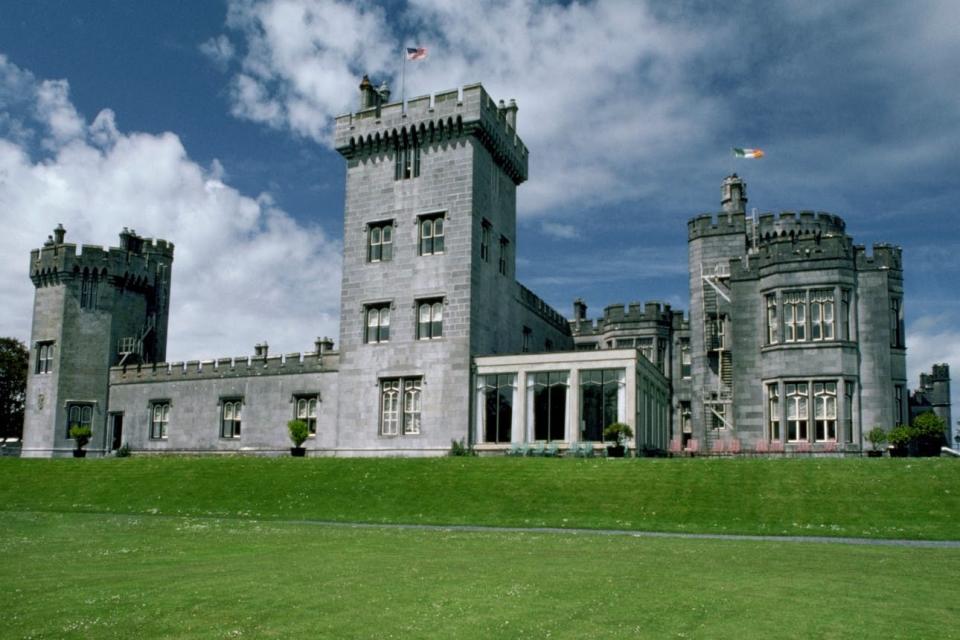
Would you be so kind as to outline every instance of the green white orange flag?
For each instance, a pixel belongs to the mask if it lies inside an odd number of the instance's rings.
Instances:
[[[733,148],[733,152],[735,157],[752,159],[756,158],[760,158],[764,156],[764,152],[760,149],[746,148]]]

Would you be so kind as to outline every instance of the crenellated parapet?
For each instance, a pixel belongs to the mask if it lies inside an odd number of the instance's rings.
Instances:
[[[121,247],[105,247],[97,245],[79,245],[63,242],[65,232],[61,226],[56,231],[56,239],[52,235],[42,248],[31,250],[29,271],[32,282],[38,287],[67,282],[85,273],[96,274],[100,280],[108,280],[134,289],[153,285],[157,266],[164,263],[169,267],[173,260],[174,244],[162,239],[142,238],[125,229],[120,235]]]
[[[880,270],[885,270],[902,271],[902,249],[898,246],[891,245],[886,243],[878,243],[873,245],[873,250],[872,255],[866,252],[866,248],[862,245],[854,245],[854,249],[857,271]]]
[[[110,384],[119,384],[236,378],[260,376],[306,374],[337,371],[339,363],[339,351],[324,351],[317,352],[284,354],[271,356],[260,356],[256,355],[181,362],[136,364],[112,367],[110,371]]]
[[[516,283],[518,288],[518,298],[520,302],[546,322],[562,332],[569,332],[569,326],[567,321],[560,313],[534,293],[520,283]]]
[[[606,306],[602,317],[595,319],[575,319],[569,322],[572,331],[575,336],[581,337],[601,334],[606,331],[638,325],[651,326],[660,326],[680,330],[688,328],[689,324],[682,311],[674,311],[669,304],[656,301],[642,303],[637,302],[627,305],[617,303]]]
[[[733,280],[747,279],[759,276],[770,269],[790,265],[790,268],[803,269],[805,264],[821,264],[825,261],[832,261],[838,265],[852,269],[854,265],[854,250],[852,240],[846,235],[797,234],[799,235],[779,236],[760,242],[755,250],[746,255],[730,259],[730,275]]]
[[[772,213],[764,213],[757,218],[756,236],[758,244],[790,238],[795,238],[811,236],[832,236],[845,234],[845,222],[838,216],[825,212],[802,211],[798,212],[782,212],[776,215]]]
[[[733,213],[702,214],[688,221],[688,240],[692,241],[699,238],[746,233],[746,215],[742,212],[731,212]]]
[[[516,132],[516,105],[511,102],[510,106],[497,105],[486,92],[480,83],[419,97],[407,101],[405,111],[401,101],[368,107],[357,112],[338,116],[335,121],[334,147],[346,158],[363,157],[390,151],[413,140],[423,144],[432,144],[468,136],[476,137],[517,185],[528,177],[528,151]]]

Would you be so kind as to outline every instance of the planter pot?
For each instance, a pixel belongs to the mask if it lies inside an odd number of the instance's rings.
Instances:
[[[625,447],[621,445],[614,446],[607,446],[607,453],[608,457],[615,458],[623,458],[625,455]]]
[[[75,449],[74,451],[73,449],[73,457],[76,458],[84,458],[86,455],[86,450],[79,449]]]
[[[909,454],[909,449],[905,447],[895,447],[890,449],[890,457],[907,457]]]
[[[292,447],[290,450],[292,457],[305,457],[305,448],[301,447]]]
[[[871,450],[867,452],[867,456],[870,457],[883,457],[883,451],[873,450]]]

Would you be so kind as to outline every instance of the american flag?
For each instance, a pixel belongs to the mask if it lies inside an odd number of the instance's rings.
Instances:
[[[427,58],[427,49],[423,47],[413,48],[408,47],[406,50],[407,58],[408,60],[415,61],[422,60]]]

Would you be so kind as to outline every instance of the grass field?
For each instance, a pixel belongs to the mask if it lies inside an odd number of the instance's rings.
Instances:
[[[473,459],[403,460],[181,459],[136,457],[122,460],[0,461],[0,594],[4,609],[0,638],[764,638],[960,638],[960,549],[927,549],[810,543],[642,538],[580,534],[433,531],[315,525],[294,520],[629,528],[699,532],[736,532],[960,539],[957,528],[960,465],[947,460],[642,460],[620,461]]]

